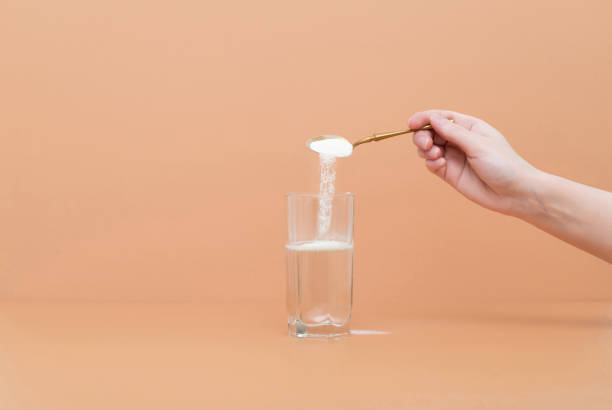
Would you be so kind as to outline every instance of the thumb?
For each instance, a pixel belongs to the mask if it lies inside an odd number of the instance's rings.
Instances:
[[[475,152],[477,148],[477,138],[474,133],[463,127],[438,114],[433,114],[430,119],[430,122],[433,128],[438,135],[457,146],[468,155]]]

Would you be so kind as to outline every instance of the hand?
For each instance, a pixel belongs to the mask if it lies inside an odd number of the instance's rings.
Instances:
[[[415,132],[413,139],[428,169],[471,200],[487,208],[517,217],[569,243],[612,263],[612,193],[539,171],[524,160],[513,150],[501,133],[482,120],[450,111],[432,110],[414,114],[408,121],[410,128],[416,129],[431,123],[433,130]]]
[[[416,113],[409,119],[408,124],[411,129],[420,128],[428,124],[432,124],[433,130],[417,131],[412,138],[417,147],[419,156],[424,157],[427,168],[469,199],[487,208],[507,214],[517,215],[530,195],[532,181],[540,172],[524,160],[515,152],[500,132],[482,120],[456,112],[439,110],[430,110]]]

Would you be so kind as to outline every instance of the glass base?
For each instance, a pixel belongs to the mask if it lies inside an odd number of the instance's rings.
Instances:
[[[350,328],[348,323],[340,324],[325,323],[313,325],[306,324],[298,320],[298,321],[288,323],[288,331],[289,335],[300,338],[330,338],[346,336],[350,335]]]

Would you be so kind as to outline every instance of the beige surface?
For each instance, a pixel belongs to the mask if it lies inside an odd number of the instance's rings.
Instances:
[[[286,335],[281,305],[76,304],[27,304],[5,303],[0,306],[0,406],[3,410],[158,409],[375,409],[568,409],[609,410],[612,406],[612,303],[490,305],[476,314],[468,312],[395,314],[355,315],[355,329],[390,331],[389,335],[355,336],[334,340],[297,340]]]

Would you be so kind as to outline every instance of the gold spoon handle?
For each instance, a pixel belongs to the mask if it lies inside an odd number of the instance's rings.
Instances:
[[[362,144],[385,139],[404,134],[411,133],[422,130],[428,130],[432,129],[432,126],[428,124],[418,129],[409,129],[398,131],[383,133],[377,133],[367,137],[361,139],[353,143],[353,147],[355,147]],[[452,118],[450,121],[453,122]]]

